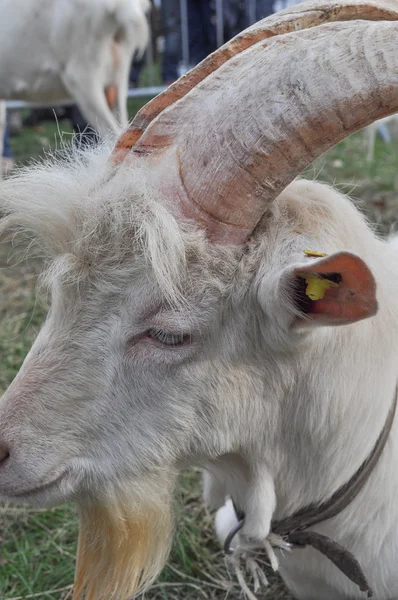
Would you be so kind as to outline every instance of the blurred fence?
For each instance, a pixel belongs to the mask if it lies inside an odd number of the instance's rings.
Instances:
[[[200,34],[209,37],[213,36],[212,45],[207,38],[207,46],[211,51],[253,23],[277,10],[296,4],[300,0],[153,0],[153,8],[150,15],[151,37],[144,59],[138,66],[139,76],[135,87],[130,87],[128,97],[153,97],[168,87],[163,83],[167,77],[162,77],[162,68],[171,44],[177,71],[177,75],[168,79],[173,80],[187,71],[208,53],[204,44],[204,56],[200,58],[193,49],[193,36],[197,47]],[[67,100],[57,103],[34,103],[15,100],[6,101],[7,110],[20,110],[26,108],[40,108],[73,105],[73,100]],[[206,6],[209,13],[203,12]]]
[[[26,108],[52,108],[55,106],[71,106],[75,104],[72,99],[66,99],[56,104],[53,102],[46,103],[28,102],[16,100],[12,100],[6,101],[6,108],[9,110],[20,110]],[[166,86],[152,86],[148,87],[132,88],[128,90],[128,97],[140,97],[155,96],[164,90]]]

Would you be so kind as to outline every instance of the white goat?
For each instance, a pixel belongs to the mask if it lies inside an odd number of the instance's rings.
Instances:
[[[111,131],[118,133],[127,126],[127,106],[128,74],[133,54],[137,50],[143,50],[148,40],[148,27],[145,13],[149,5],[148,0],[40,0],[0,0],[0,97],[4,99],[18,99],[43,102],[57,102],[66,98],[74,99],[89,123],[103,135]]]
[[[381,452],[362,491],[311,532],[328,536],[356,555],[377,600],[398,599],[398,420],[391,423],[398,376],[398,244],[379,240],[347,198],[324,184],[292,180],[314,159],[347,135],[398,109],[398,13],[395,0],[352,0],[345,2],[311,2],[267,18],[234,39],[146,106],[112,152],[105,146],[68,160],[26,169],[0,185],[0,198],[4,209],[3,232],[32,231],[49,262],[43,280],[52,294],[49,316],[15,380],[0,401],[0,494],[7,499],[42,504],[74,499],[82,520],[73,600],[126,600],[153,581],[168,555],[172,529],[171,506],[176,474],[186,464],[201,464],[208,472],[204,496],[219,512],[218,525],[221,538],[237,519],[225,501],[230,496],[245,516],[242,529],[233,540],[237,554],[265,544],[276,562],[269,543],[285,543],[271,533],[276,523],[306,507],[326,503],[358,471],[376,447]],[[276,551],[283,577],[294,595],[303,600],[340,600],[364,597],[355,584],[314,548],[295,548],[288,552]],[[383,449],[377,441],[382,430],[388,441]]]

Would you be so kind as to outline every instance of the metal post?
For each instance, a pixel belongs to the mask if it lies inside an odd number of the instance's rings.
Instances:
[[[146,50],[145,57],[146,67],[147,73],[147,77],[146,86],[152,87],[155,85],[154,78],[153,50],[153,46],[152,33],[151,26],[149,26],[149,42]]]
[[[256,0],[246,0],[246,1],[248,20],[249,25],[251,25],[256,22]]]
[[[16,100],[17,101],[11,100],[5,102],[6,108],[9,109],[16,110],[40,108],[53,108],[59,106],[72,106],[76,104],[75,100],[69,98],[55,102],[28,102]],[[166,86],[161,86],[130,88],[127,95],[130,98],[152,97],[160,93],[166,89]],[[1,115],[1,108],[0,113]]]
[[[6,106],[5,102],[0,100],[0,179],[2,179],[3,167],[3,161],[4,139],[6,124]]]
[[[190,65],[189,48],[189,40],[188,21],[187,0],[180,0],[180,7],[181,29],[182,51],[182,74],[188,71]]]
[[[224,30],[223,7],[223,0],[216,0],[216,26],[217,46],[219,47],[223,45],[224,41]]]

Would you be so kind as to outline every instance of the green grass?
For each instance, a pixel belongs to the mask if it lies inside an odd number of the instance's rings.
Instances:
[[[388,234],[398,221],[398,139],[394,137],[391,144],[385,144],[377,137],[375,151],[375,159],[373,163],[367,163],[362,131],[344,141],[316,161],[312,167],[306,170],[305,176],[337,185],[341,191],[350,195],[367,216],[371,222],[378,225],[379,234]]]
[[[0,600],[12,600],[26,598],[40,598],[59,600],[65,597],[72,583],[77,534],[77,520],[73,506],[65,505],[46,510],[5,505],[0,508]],[[200,477],[196,469],[182,474],[176,506],[178,529],[171,560],[155,586],[145,597],[150,600],[197,600],[201,598],[236,600],[241,596],[235,580],[228,575],[223,555],[215,541],[212,526],[212,517],[200,499]],[[376,160],[371,166],[366,162],[361,133],[344,142],[320,159],[306,172],[306,176],[334,183],[360,200],[371,220],[378,223],[382,232],[387,232],[398,217],[398,141],[387,147],[379,139],[376,148]],[[40,268],[40,260],[27,261],[24,246],[18,247],[3,242],[0,246],[0,391],[4,391],[17,372],[45,316],[47,299],[37,296],[34,285],[36,275]],[[43,154],[43,150],[55,149],[59,144],[58,129],[56,124],[46,124],[38,129],[26,128],[19,137],[12,138],[12,145],[17,161],[26,162]],[[258,598],[289,599],[284,587],[275,576],[272,587]],[[130,114],[134,113],[144,101],[132,99],[129,104]],[[61,122],[59,129],[69,131],[65,123]]]
[[[2,541],[1,546],[1,557],[0,598],[12,598],[31,594],[46,590],[59,590],[59,588],[69,588],[70,584],[73,579],[73,563],[76,550],[76,537],[77,523],[74,509],[66,505],[61,505],[52,509],[38,509],[26,507],[16,507],[6,506],[0,509],[0,524]],[[58,599],[62,597],[61,592],[45,593],[42,598]]]
[[[28,596],[42,592],[42,598],[57,600],[64,597],[69,590],[73,577],[77,532],[77,520],[73,506],[61,505],[52,509],[6,506],[0,508],[1,553],[0,564],[0,596],[2,600]],[[223,564],[224,559],[211,534],[211,518],[200,499],[199,474],[194,470],[181,475],[180,498],[176,503],[178,532],[170,561],[153,590],[145,594],[148,600],[179,597],[193,600],[201,597],[210,598],[224,598],[227,591],[232,593],[232,598],[238,597],[239,591],[229,580]]]
[[[62,134],[63,143],[68,142],[72,135],[71,123],[67,120],[61,120],[53,123],[45,122],[35,127],[25,127],[19,135],[10,139],[12,151],[15,159],[19,164],[27,163],[31,160],[45,155],[46,151],[53,151],[60,147],[60,131]],[[130,98],[128,102],[129,115],[134,115],[150,98]]]

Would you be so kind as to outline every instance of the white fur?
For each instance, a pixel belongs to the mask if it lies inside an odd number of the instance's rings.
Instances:
[[[0,98],[48,102],[71,98],[75,100],[88,122],[102,135],[121,132],[127,125],[127,106],[128,75],[134,51],[144,49],[148,41],[148,27],[145,14],[149,6],[148,0],[39,0],[0,0]],[[115,107],[111,110],[106,101],[104,90],[109,85],[116,85],[118,97]],[[0,129],[1,139],[5,129]]]
[[[281,518],[313,502],[323,502],[354,474],[373,448],[392,403],[398,375],[398,242],[380,241],[348,199],[328,186],[308,181],[295,181],[279,196],[244,250],[210,244],[202,233],[189,224],[178,223],[164,207],[162,193],[153,186],[151,171],[134,159],[117,167],[108,162],[110,145],[61,163],[29,169],[0,184],[0,201],[7,214],[2,229],[31,231],[48,263],[45,282],[51,291],[52,303],[48,318],[15,380],[0,401],[0,443],[8,448],[11,457],[0,467],[0,494],[41,504],[98,495],[106,489],[160,470],[170,472],[187,464],[201,464],[207,469],[206,496],[217,508],[231,495],[246,513],[247,521],[241,537],[261,542],[269,530],[271,518]],[[398,435],[396,419],[384,453],[362,493],[340,515],[315,528],[343,544],[357,556],[379,600],[398,598]],[[294,327],[299,310],[293,301],[293,270],[304,263],[304,248],[332,254],[345,249],[363,258],[376,278],[379,310],[375,317],[343,327]],[[326,559],[311,549],[279,554],[281,572],[292,593],[300,600],[336,600],[362,598],[356,587]],[[191,336],[191,343],[175,348],[160,345],[145,333],[154,328]],[[221,538],[230,525],[219,517],[217,527]],[[65,474],[43,491],[30,491]]]

